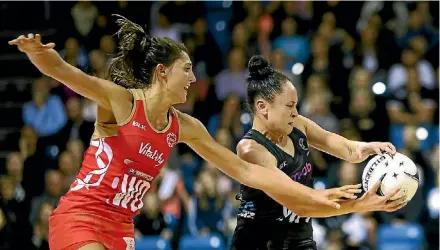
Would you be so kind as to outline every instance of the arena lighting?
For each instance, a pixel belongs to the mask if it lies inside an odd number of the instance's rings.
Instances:
[[[416,137],[420,140],[426,140],[429,134],[427,130],[428,129],[422,128],[424,127],[419,127],[416,131]]]
[[[385,93],[386,89],[386,85],[384,83],[380,82],[376,82],[373,86],[372,88],[373,92],[377,95],[381,95],[381,94]]]
[[[231,7],[232,3],[232,1],[228,0],[230,1],[223,1],[222,6],[223,8],[227,8]]]
[[[250,117],[249,113],[244,113],[240,116],[240,120],[242,124],[249,124],[251,121],[251,115]]]
[[[220,245],[220,239],[218,237],[215,236],[211,237],[210,242],[209,240],[211,247],[216,248],[218,248]]]
[[[221,20],[223,21],[218,21],[216,24],[216,30],[219,31],[223,31],[225,29],[226,25],[225,21]]]
[[[304,69],[304,65],[301,63],[295,63],[292,67],[292,73],[296,75],[300,75],[302,73]]]

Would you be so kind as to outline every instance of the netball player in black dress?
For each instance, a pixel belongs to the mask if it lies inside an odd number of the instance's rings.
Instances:
[[[374,142],[370,143],[351,141],[340,136],[326,131],[310,120],[298,114],[296,107],[298,100],[296,89],[285,75],[274,70],[262,56],[253,56],[249,62],[248,95],[248,104],[254,116],[253,127],[238,144],[237,149],[238,156],[249,162],[270,168],[279,168],[293,180],[312,188],[312,167],[309,155],[309,145],[343,160],[355,163],[365,160],[369,155],[383,152],[396,153],[393,145],[389,143]],[[341,209],[322,206],[296,206],[296,211],[291,211],[276,202],[264,192],[242,185],[237,197],[241,203],[237,219],[237,225],[231,243],[231,250],[259,250],[266,249],[275,250],[298,249],[302,250],[317,249],[312,236],[312,227],[310,217],[327,217],[355,212],[378,211],[395,211],[406,205],[403,198],[395,201],[387,201],[400,190],[395,190],[384,197],[376,195],[376,191],[380,183],[377,183],[374,188],[359,199],[340,201]]]

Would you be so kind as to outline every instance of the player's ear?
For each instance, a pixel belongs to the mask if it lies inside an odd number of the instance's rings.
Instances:
[[[268,106],[269,106],[267,102],[263,99],[258,99],[255,103],[256,107],[256,111],[263,115],[264,116],[266,116],[268,113]]]

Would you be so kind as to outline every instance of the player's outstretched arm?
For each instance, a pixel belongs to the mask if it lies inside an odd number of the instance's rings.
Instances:
[[[355,200],[340,201],[341,209],[334,209],[330,207],[326,206],[319,205],[305,209],[304,207],[302,210],[302,217],[313,217],[317,218],[322,217],[330,217],[345,214],[357,212],[367,212],[380,211],[393,212],[398,210],[406,206],[407,202],[405,202],[406,197],[402,197],[399,199],[393,201],[389,200],[396,194],[400,191],[399,188],[394,189],[393,191],[384,196],[378,196],[377,191],[380,186],[381,182],[379,181],[366,193],[360,198]]]
[[[346,161],[353,163],[358,163],[363,161],[373,154],[382,154],[382,152],[387,152],[392,154],[396,154],[396,148],[390,142],[362,142],[349,140],[337,134],[328,131],[322,128],[314,122],[303,116],[298,116],[297,119],[299,119],[301,124],[305,127],[306,134],[310,145],[319,150],[327,153]]]
[[[272,197],[278,202],[284,206],[295,212],[297,211],[297,205],[318,205],[318,204],[335,208],[339,208],[339,204],[330,198],[335,196],[342,197],[351,197],[351,194],[342,190],[335,190],[329,193],[320,192],[293,181],[285,174],[277,168],[268,168],[247,162],[241,159],[229,150],[218,143],[211,137],[201,122],[191,116],[178,112],[181,131],[179,141],[187,144],[202,157],[213,164],[223,172],[246,186],[262,190]]]
[[[132,95],[129,91],[122,87],[109,81],[88,75],[77,68],[72,66],[63,60],[58,53],[54,50],[55,44],[53,43],[43,44],[41,41],[41,36],[38,34],[28,34],[28,36],[21,35],[16,39],[9,41],[9,45],[16,45],[20,51],[25,53],[33,64],[40,70],[40,72],[61,82],[77,93],[98,103],[98,105],[108,110],[112,110],[111,105],[111,100],[114,99],[122,100],[127,99],[131,104]]]

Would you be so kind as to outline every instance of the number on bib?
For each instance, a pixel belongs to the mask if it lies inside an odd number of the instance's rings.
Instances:
[[[301,217],[287,208],[283,206],[283,214],[285,218],[288,218],[289,222],[292,223],[299,223]],[[305,220],[306,224],[307,223],[310,221],[310,217],[306,217]]]

